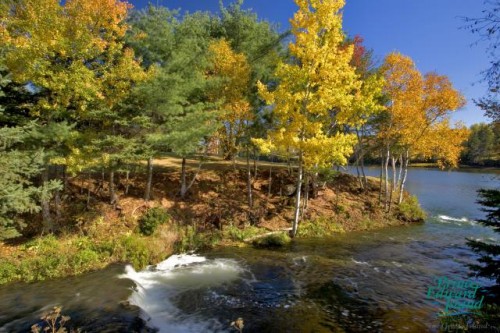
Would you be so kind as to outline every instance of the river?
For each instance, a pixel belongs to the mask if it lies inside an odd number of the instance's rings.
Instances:
[[[234,332],[229,325],[240,316],[245,322],[244,332],[433,332],[439,329],[438,313],[444,305],[426,297],[428,288],[438,276],[461,280],[469,278],[467,264],[475,261],[476,257],[465,244],[465,237],[498,241],[498,236],[474,221],[484,215],[475,202],[477,188],[500,188],[498,175],[482,172],[447,172],[430,169],[410,169],[407,190],[416,195],[428,215],[427,223],[344,234],[329,238],[295,240],[289,248],[275,251],[246,248],[223,248],[199,254],[176,255],[145,271],[136,272],[129,266],[113,265],[104,270],[76,277],[32,284],[17,284],[0,287],[0,332],[27,331],[45,309],[62,304],[65,313],[73,317],[70,322],[88,332],[138,332],[145,329],[138,316],[144,319],[148,326],[157,328],[161,332]],[[378,175],[376,168],[367,170],[369,174]],[[475,280],[480,284],[488,284],[483,280]]]

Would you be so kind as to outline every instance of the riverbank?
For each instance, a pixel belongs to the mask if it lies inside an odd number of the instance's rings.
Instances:
[[[130,262],[137,269],[162,261],[172,253],[221,246],[246,246],[249,242],[244,242],[259,235],[289,228],[293,216],[294,198],[294,177],[284,164],[261,163],[252,168],[252,187],[253,205],[249,208],[247,193],[247,172],[242,160],[234,165],[228,162],[214,160],[207,164],[197,178],[187,197],[182,200],[177,194],[180,177],[179,169],[180,160],[169,158],[155,162],[156,171],[152,188],[152,201],[146,202],[141,198],[145,184],[145,178],[130,176],[126,185],[123,180],[118,180],[119,205],[108,205],[106,184],[98,191],[93,191],[92,184],[84,179],[70,179],[69,184],[70,201],[65,202],[60,220],[59,234],[19,238],[0,243],[0,284],[16,281],[32,282],[49,278],[77,275],[87,271],[96,270],[117,262]],[[398,206],[394,203],[390,213],[385,213],[379,202],[379,186],[376,179],[370,178],[366,187],[362,190],[357,179],[349,174],[322,175],[315,185],[309,187],[310,195],[299,229],[298,237],[323,236],[359,230],[365,230],[403,224],[422,217],[417,203],[409,196],[403,205]],[[156,220],[144,220],[143,215],[155,208],[167,213]],[[193,176],[197,166],[195,160],[188,164],[192,171],[189,176]],[[145,223],[151,232],[144,232]]]
[[[485,166],[471,165],[467,165],[461,164],[458,168],[450,169],[453,171],[459,171],[482,172],[487,172],[496,173],[500,174],[500,168],[498,167]],[[408,168],[423,168],[438,169],[439,167],[437,163],[411,163]],[[372,165],[375,166],[379,166],[377,165]]]

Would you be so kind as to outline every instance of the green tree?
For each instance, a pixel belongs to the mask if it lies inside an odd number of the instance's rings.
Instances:
[[[497,144],[497,140],[493,125],[481,123],[479,124],[475,124],[470,127],[470,134],[466,143],[465,144],[465,149],[462,155],[463,159],[463,162],[471,164],[477,164],[482,165],[488,160],[494,160],[498,149]]]
[[[195,179],[188,183],[186,177],[186,158],[200,152],[206,140],[216,129],[215,118],[218,113],[212,112],[214,105],[208,102],[206,94],[210,80],[206,77],[205,72],[208,62],[207,58],[211,20],[209,15],[198,13],[185,16],[181,21],[176,18],[176,14],[162,7],[150,7],[134,15],[131,21],[133,34],[129,38],[137,53],[147,59],[147,63],[155,66],[155,76],[135,89],[134,98],[143,115],[148,116],[147,130],[144,134],[144,140],[151,146],[153,154],[149,160],[148,189],[152,174],[152,158],[169,149],[182,158],[180,196],[184,197]],[[149,199],[149,189],[147,191],[145,198]]]
[[[480,256],[476,264],[469,265],[473,275],[477,277],[482,277],[491,280],[493,284],[487,287],[483,287],[479,296],[485,296],[484,305],[482,311],[485,319],[492,327],[496,327],[500,322],[499,312],[500,304],[500,244],[498,241],[494,242],[483,241],[472,239],[468,239],[467,244],[472,250]],[[500,233],[500,190],[496,189],[480,189],[478,192],[479,198],[478,203],[482,205],[482,210],[487,214],[484,219],[478,220],[481,224],[490,228],[496,233]]]
[[[34,213],[40,211],[43,200],[50,196],[53,191],[61,188],[61,183],[55,180],[47,182],[40,183],[37,179],[44,166],[45,152],[32,141],[37,135],[35,132],[40,129],[33,123],[25,126],[7,127],[0,128],[0,170],[2,170],[2,177],[0,177],[0,239],[4,230],[13,228],[19,231],[27,225],[20,216],[26,213]]]

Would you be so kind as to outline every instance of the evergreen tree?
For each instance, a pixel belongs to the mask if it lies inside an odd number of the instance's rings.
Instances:
[[[500,243],[487,242],[470,239],[466,242],[476,254],[481,255],[478,260],[479,264],[469,265],[474,272],[474,276],[483,277],[493,280],[494,284],[492,286],[484,288],[488,299],[500,304]],[[478,191],[479,197],[478,203],[483,206],[482,210],[486,213],[486,217],[478,221],[482,224],[493,229],[493,231],[500,234],[500,190],[496,189],[481,189]]]
[[[161,7],[151,7],[133,15],[131,21],[133,34],[129,38],[137,53],[147,59],[146,64],[154,65],[156,76],[135,89],[134,98],[143,115],[148,116],[147,130],[144,134],[144,139],[153,150],[149,160],[148,189],[152,175],[152,158],[168,150],[173,152],[182,158],[180,196],[184,197],[193,181],[189,185],[186,179],[186,159],[201,150],[206,139],[216,130],[214,105],[208,102],[206,94],[210,82],[204,74],[208,63],[207,56],[212,20],[210,16],[200,13],[185,16],[182,21],[178,20],[173,12]],[[149,189],[144,197],[149,200]]]
[[[22,219],[20,214],[37,212],[41,210],[41,202],[50,196],[53,191],[61,188],[60,182],[53,180],[49,182],[40,183],[37,179],[43,169],[45,156],[44,150],[33,143],[33,139],[37,136],[36,132],[40,129],[33,123],[28,125],[12,127],[4,127],[0,128],[0,169],[2,172],[2,177],[0,177],[0,239],[5,230],[14,228],[19,231],[27,225]]]

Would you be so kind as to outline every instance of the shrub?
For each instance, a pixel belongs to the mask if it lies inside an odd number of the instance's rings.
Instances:
[[[426,217],[425,211],[420,207],[418,200],[416,196],[408,196],[402,203],[398,205],[398,208],[396,214],[398,219],[409,222],[423,222]]]
[[[119,259],[122,261],[131,263],[136,270],[141,269],[145,267],[150,263],[149,261],[150,253],[147,247],[146,240],[137,235],[132,234],[127,236],[122,237],[119,242],[119,247],[116,252],[118,252]]]
[[[329,183],[333,183],[338,175],[339,175],[339,171],[335,170],[330,167],[326,167],[328,168],[322,168],[318,170],[318,180],[324,182]]]
[[[273,248],[282,247],[289,244],[291,241],[290,237],[285,233],[275,233],[277,234],[273,234],[254,240],[252,243],[253,246],[259,248]]]
[[[139,222],[139,229],[142,234],[148,236],[152,235],[156,230],[159,225],[164,223],[169,220],[169,216],[167,212],[163,208],[159,207],[149,209],[140,219]]]
[[[17,280],[19,278],[18,273],[17,266],[12,263],[5,261],[1,260],[0,263],[0,285],[9,282],[13,280]]]
[[[84,249],[77,252],[70,258],[69,263],[70,267],[72,268],[73,274],[79,274],[84,272],[94,267],[96,262],[100,262],[99,254],[90,249]]]
[[[201,249],[213,248],[222,240],[222,236],[220,232],[204,233],[200,233],[195,226],[187,226],[178,230],[179,238],[176,244],[176,252],[184,253],[184,252],[200,250]]]

